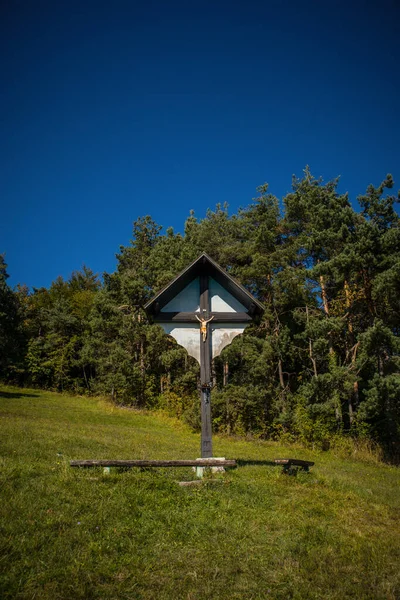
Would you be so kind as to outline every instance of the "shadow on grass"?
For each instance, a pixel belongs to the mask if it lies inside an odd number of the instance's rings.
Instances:
[[[39,394],[30,394],[18,392],[10,392],[0,391],[0,398],[15,399],[27,397],[30,398],[35,398],[39,397]]]

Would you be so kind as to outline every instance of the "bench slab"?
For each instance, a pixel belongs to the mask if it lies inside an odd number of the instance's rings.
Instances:
[[[226,467],[237,467],[236,460],[231,460],[227,459],[223,460],[209,458],[204,459],[190,460],[105,460],[101,459],[97,460],[76,460],[70,461],[70,467],[123,467],[127,468],[134,467],[208,467],[217,467],[221,466]]]

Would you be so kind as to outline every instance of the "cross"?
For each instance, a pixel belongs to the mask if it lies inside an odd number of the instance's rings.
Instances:
[[[212,321],[215,323],[248,323],[252,320],[248,313],[228,312],[211,312],[209,288],[209,275],[200,275],[199,306],[201,312],[159,312],[154,318],[155,322],[165,323],[172,322],[177,324],[200,323],[199,333],[200,339],[200,374],[201,396],[201,458],[212,457],[212,441],[211,408],[210,396],[212,384],[211,379],[212,343],[212,331],[208,324]]]
[[[252,321],[253,316],[262,312],[263,306],[245,289],[208,256],[204,253],[144,306],[153,321],[162,325],[165,331],[173,336],[200,364],[201,410],[201,458],[212,458],[211,397],[211,362],[235,336],[243,332],[244,328]],[[213,285],[213,302],[211,303],[210,285],[211,280]],[[182,309],[171,312],[171,307]],[[190,313],[184,310],[191,307]],[[221,311],[215,308],[222,307]]]

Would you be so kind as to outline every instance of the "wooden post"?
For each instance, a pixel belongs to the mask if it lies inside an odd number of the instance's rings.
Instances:
[[[200,372],[201,394],[201,458],[207,458],[212,457],[212,438],[211,415],[211,337],[209,325],[207,328],[207,335],[205,341],[200,331]],[[208,275],[200,275],[200,315],[202,319],[208,319],[210,311],[209,286],[209,280]]]

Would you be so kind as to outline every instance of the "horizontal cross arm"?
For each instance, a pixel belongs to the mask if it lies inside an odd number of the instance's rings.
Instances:
[[[181,312],[160,312],[154,319],[155,322],[165,323],[166,322],[194,323],[198,323],[198,318],[200,317],[200,313]],[[207,318],[208,319],[212,316],[212,322],[226,323],[231,322],[237,323],[240,322],[250,322],[252,319],[248,313],[240,312],[211,312]]]

